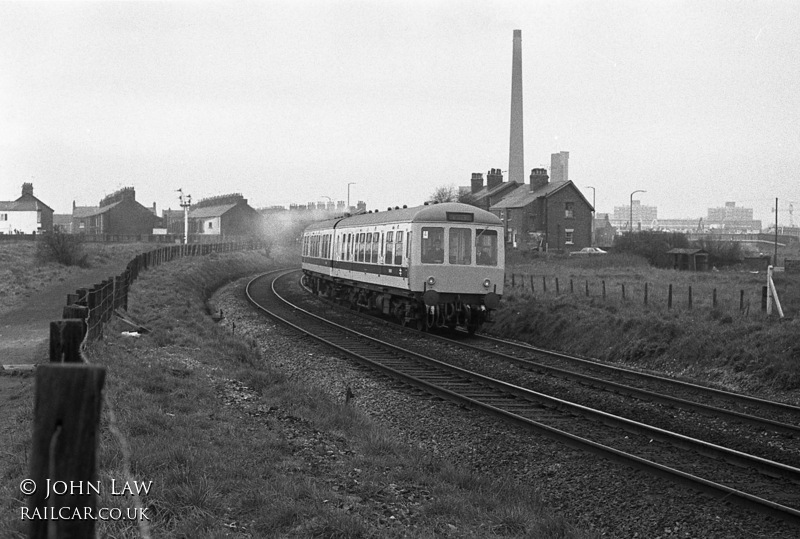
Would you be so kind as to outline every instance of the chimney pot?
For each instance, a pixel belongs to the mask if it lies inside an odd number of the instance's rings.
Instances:
[[[487,189],[491,190],[499,185],[503,182],[503,177],[501,169],[497,168],[497,169],[493,168],[488,172],[487,177]]]
[[[536,168],[531,170],[530,181],[530,190],[535,191],[545,186],[549,183],[549,178],[546,169],[542,168]]]
[[[472,173],[471,182],[471,193],[474,194],[481,190],[483,187],[483,173]]]

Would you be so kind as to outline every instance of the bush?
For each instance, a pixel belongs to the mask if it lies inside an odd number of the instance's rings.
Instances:
[[[88,259],[88,255],[84,251],[82,238],[77,235],[67,234],[56,231],[56,232],[44,234],[38,237],[37,244],[37,259],[42,262],[47,262],[54,261],[66,266],[77,266],[85,268],[89,266]]]
[[[709,255],[709,265],[717,267],[728,266],[734,265],[739,263],[745,258],[741,248],[741,244],[737,242],[722,242],[716,241],[700,240],[695,243],[696,247],[705,250]]]
[[[638,232],[629,232],[615,238],[614,245],[615,251],[619,253],[628,253],[643,256],[651,265],[659,267],[671,267],[672,261],[671,256],[666,253],[672,248],[689,248],[689,241],[684,234],[652,231],[640,231]]]

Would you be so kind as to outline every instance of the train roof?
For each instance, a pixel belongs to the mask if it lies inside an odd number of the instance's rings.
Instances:
[[[462,203],[441,203],[418,206],[411,208],[396,209],[380,212],[361,214],[320,221],[309,225],[305,230],[316,230],[334,228],[379,225],[404,222],[463,222],[455,219],[448,219],[448,214],[472,214],[472,224],[480,224],[501,226],[502,222],[496,215],[475,206]]]

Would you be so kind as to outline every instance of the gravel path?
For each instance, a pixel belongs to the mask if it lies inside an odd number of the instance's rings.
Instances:
[[[418,393],[365,369],[317,344],[313,344],[252,310],[244,298],[243,289],[247,280],[240,280],[218,291],[211,303],[225,311],[224,325],[235,323],[236,333],[257,340],[267,361],[294,379],[320,388],[342,402],[348,386],[355,396],[351,402],[366,414],[390,428],[401,441],[421,448],[435,456],[492,477],[507,477],[521,488],[537,490],[549,506],[584,528],[597,531],[604,537],[635,538],[796,538],[798,531],[757,514],[748,513],[675,485],[585,453],[575,451],[561,444],[494,421],[451,403]]]

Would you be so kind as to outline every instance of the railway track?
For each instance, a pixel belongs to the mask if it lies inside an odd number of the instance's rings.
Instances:
[[[734,450],[577,404],[447,363],[327,321],[279,298],[272,284],[280,279],[264,274],[247,285],[247,298],[269,315],[377,370],[425,391],[495,416],[558,440],[566,444],[687,485],[694,489],[738,503],[750,509],[768,513],[796,525],[800,524],[800,468]],[[285,279],[294,272],[283,272],[279,278]]]

